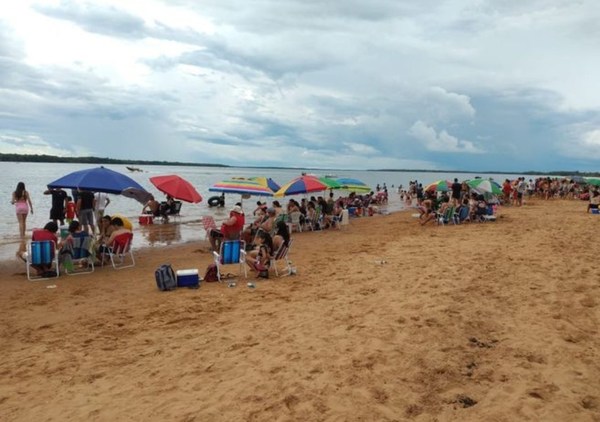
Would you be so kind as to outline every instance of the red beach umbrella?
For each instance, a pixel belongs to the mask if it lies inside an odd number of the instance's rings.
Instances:
[[[162,192],[173,197],[173,198],[192,203],[197,203],[202,201],[202,197],[197,191],[191,183],[177,175],[167,175],[163,176],[156,176],[149,179],[154,186]]]

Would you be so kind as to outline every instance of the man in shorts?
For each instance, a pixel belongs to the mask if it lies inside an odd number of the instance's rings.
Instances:
[[[95,200],[93,192],[84,190],[79,192],[76,208],[80,224],[83,226],[84,230],[93,235],[95,234],[94,215]]]
[[[59,220],[61,225],[64,225],[65,214],[67,193],[60,188],[54,189],[49,189],[44,192],[45,195],[52,195],[52,205],[50,211],[50,219],[56,224]]]

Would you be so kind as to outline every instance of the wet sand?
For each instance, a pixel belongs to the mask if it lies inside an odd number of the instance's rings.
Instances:
[[[298,275],[256,281],[256,289],[247,288],[242,278],[234,289],[224,284],[203,284],[199,290],[156,291],[154,269],[162,263],[171,263],[175,269],[199,268],[202,273],[212,258],[203,242],[136,250],[136,267],[117,271],[105,267],[90,275],[62,276],[56,281],[27,282],[23,264],[12,260],[1,263],[0,302],[1,310],[0,413],[5,421],[136,420],[210,421],[214,420],[285,421],[392,420],[600,421],[599,244],[595,238],[600,216],[586,215],[583,201],[532,201],[523,208],[502,208],[497,223],[420,227],[409,212],[353,220],[344,230],[295,234],[291,256]]]

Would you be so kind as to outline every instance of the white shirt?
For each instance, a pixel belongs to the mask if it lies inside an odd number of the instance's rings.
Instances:
[[[102,192],[96,192],[95,195],[95,210],[98,211],[104,211],[108,202],[109,202],[108,196],[106,193]]]

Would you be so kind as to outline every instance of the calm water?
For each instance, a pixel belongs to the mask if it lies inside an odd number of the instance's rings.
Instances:
[[[104,165],[106,167],[126,174],[143,186],[160,201],[165,196],[150,183],[149,178],[156,175],[177,174],[191,182],[204,198],[200,204],[183,203],[181,218],[170,223],[151,226],[138,226],[138,219],[142,206],[137,201],[117,195],[109,195],[111,202],[105,212],[110,215],[119,213],[129,217],[134,224],[134,246],[162,246],[204,239],[205,235],[201,220],[204,215],[213,215],[217,221],[226,217],[227,211],[234,203],[241,200],[241,195],[226,195],[226,208],[209,208],[207,204],[208,197],[216,195],[207,189],[216,182],[234,177],[268,176],[281,185],[301,174],[302,169],[264,169],[164,166],[139,166],[144,172],[129,172],[124,165]],[[19,180],[24,182],[33,202],[34,214],[29,215],[27,221],[28,237],[32,228],[44,226],[48,221],[51,202],[51,196],[43,194],[47,184],[71,172],[98,166],[86,164],[26,163],[14,163],[0,162],[0,169],[4,182],[0,187],[0,243],[0,260],[12,258],[19,246],[18,225],[15,214],[14,206],[9,202]],[[441,179],[450,179],[456,177],[460,180],[474,178],[475,174],[466,174],[401,172],[345,171],[333,171],[336,176],[358,178],[374,188],[377,184],[387,184],[390,195],[389,211],[396,211],[404,207],[395,191],[400,184],[407,188],[410,180],[419,180],[423,185]],[[247,215],[251,214],[259,197],[252,197],[242,201]],[[492,177],[499,181],[515,176],[507,175],[480,174],[481,177]],[[320,172],[306,170],[306,172],[324,175],[333,172]],[[347,193],[333,191],[336,196]],[[287,201],[284,197],[280,202],[285,205]]]

